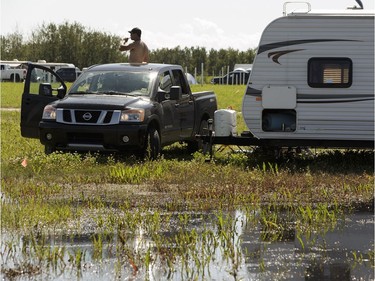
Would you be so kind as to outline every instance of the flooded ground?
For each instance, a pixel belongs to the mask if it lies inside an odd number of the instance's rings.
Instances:
[[[76,235],[63,235],[40,237],[18,237],[9,233],[3,233],[1,246],[2,269],[1,278],[7,280],[312,280],[374,280],[374,212],[356,212],[340,216],[334,223],[323,224],[318,228],[306,228],[305,231],[296,231],[299,221],[285,215],[282,221],[273,222],[269,218],[265,219],[260,210],[249,212],[235,211],[227,214],[203,213],[181,213],[167,214],[169,224],[161,227],[157,234],[141,226],[134,232],[116,230],[112,233]],[[19,239],[19,246],[14,246],[15,239]]]

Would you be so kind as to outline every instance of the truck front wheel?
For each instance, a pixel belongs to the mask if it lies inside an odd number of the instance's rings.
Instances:
[[[54,147],[50,145],[45,145],[44,150],[45,150],[45,154],[47,155],[51,154],[55,151],[55,147]]]
[[[160,136],[158,130],[152,127],[148,129],[144,147],[141,150],[141,156],[142,158],[154,160],[158,158],[160,154],[161,150],[161,145]]]

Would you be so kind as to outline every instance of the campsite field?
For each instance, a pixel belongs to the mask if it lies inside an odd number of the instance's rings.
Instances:
[[[211,162],[206,162],[207,156],[197,153],[190,156],[183,145],[173,145],[163,150],[163,156],[157,161],[140,161],[134,158],[117,155],[54,153],[47,156],[38,140],[21,138],[19,128],[20,112],[15,110],[1,110],[1,226],[2,232],[1,251],[2,275],[7,278],[22,277],[25,281],[31,276],[56,275],[74,271],[77,278],[90,270],[86,265],[108,259],[104,252],[116,260],[113,269],[115,276],[137,276],[132,280],[151,280],[148,268],[163,268],[164,279],[178,272],[183,278],[172,280],[209,280],[210,269],[205,268],[215,259],[215,253],[210,251],[211,247],[222,247],[222,252],[227,262],[225,272],[234,280],[238,280],[241,264],[236,231],[233,226],[240,218],[228,214],[240,209],[249,218],[241,223],[253,225],[262,225],[269,241],[279,241],[284,232],[293,228],[297,240],[303,249],[307,242],[302,235],[324,232],[336,224],[339,218],[352,211],[373,211],[374,189],[374,151],[358,150],[311,150],[277,159],[260,153],[255,148],[246,148],[239,153],[236,148],[216,152]],[[195,85],[192,90],[213,89],[218,97],[219,108],[231,107],[240,112],[244,86]],[[1,83],[1,108],[20,108],[23,83]],[[58,237],[86,237],[91,249],[86,251],[81,247],[71,252],[65,244],[58,244]],[[369,250],[351,255],[351,262],[369,262],[369,266],[373,268],[374,251]],[[267,265],[260,259],[257,265],[260,273],[267,272]],[[192,222],[199,222],[203,230],[196,231]],[[203,214],[211,214],[209,218],[202,227]],[[239,117],[239,131],[244,130],[244,125]],[[133,243],[135,237],[147,239]]]

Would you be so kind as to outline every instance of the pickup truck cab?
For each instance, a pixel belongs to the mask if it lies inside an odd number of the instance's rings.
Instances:
[[[186,142],[191,152],[200,149],[200,140],[194,136],[207,132],[208,120],[214,118],[214,113],[217,108],[217,101],[214,93],[208,91],[192,93],[182,67],[177,65],[157,64],[131,64],[119,63],[93,66],[83,72],[67,91],[67,87],[60,77],[50,69],[39,65],[29,64],[22,98],[21,115],[21,133],[23,137],[39,138],[44,147],[47,154],[56,150],[87,151],[130,151],[135,154],[145,157],[156,158],[160,153],[162,147],[177,142]]]

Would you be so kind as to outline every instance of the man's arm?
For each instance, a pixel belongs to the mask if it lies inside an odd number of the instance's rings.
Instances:
[[[135,42],[131,43],[128,45],[120,45],[119,50],[122,51],[127,51],[132,49],[133,47],[133,43]],[[124,41],[125,44],[128,42],[129,38],[125,38]]]

